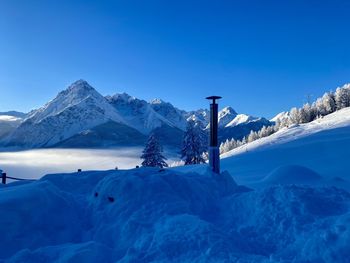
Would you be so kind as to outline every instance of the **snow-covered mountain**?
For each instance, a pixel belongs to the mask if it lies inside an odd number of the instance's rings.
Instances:
[[[226,125],[227,125],[237,117],[237,113],[236,112],[233,108],[229,107],[226,107],[219,111],[218,116],[218,126],[222,128],[222,127],[226,127]]]
[[[124,94],[116,94],[113,96],[108,96],[106,97],[109,102],[123,117],[124,121],[127,125],[136,129],[144,134],[148,134],[155,129],[165,125],[178,128],[183,130],[185,127],[185,121],[182,116],[182,112],[174,107],[170,103],[166,103],[160,100],[155,100],[148,103],[146,101],[138,99],[127,94],[123,93]]]
[[[246,262],[254,263],[307,262],[327,262],[342,263],[349,262],[350,218],[350,176],[348,166],[350,139],[350,108],[346,108],[309,123],[282,129],[274,134],[244,145],[224,155],[221,162],[222,170],[230,171],[218,174],[211,173],[206,164],[161,169],[146,167],[128,170],[86,171],[76,173],[47,175],[39,180],[0,185],[0,208],[2,212],[0,219],[0,242],[7,246],[0,246],[0,261],[9,263],[64,262]],[[23,218],[28,218],[23,225]]]
[[[272,122],[276,122],[277,120],[286,119],[284,118],[289,118],[289,112],[281,112],[279,113],[270,120]]]
[[[162,101],[161,99],[155,99],[150,102],[152,109],[164,118],[174,126],[182,130],[186,130],[186,124],[187,122],[185,116],[186,116],[186,112],[175,107],[170,103]]]
[[[6,140],[7,145],[16,145],[30,147],[45,147],[55,145],[79,133],[104,123],[112,121],[117,123],[124,124],[124,120],[120,115],[110,104],[110,103],[84,80],[79,80],[74,83],[65,90],[61,92],[52,100],[39,109],[31,111],[26,118],[21,124]]]
[[[193,120],[201,123],[203,127],[209,128],[209,111],[203,109],[188,112],[175,107],[170,103],[159,99],[155,99],[149,102],[131,96],[125,93],[105,97],[100,94],[84,80],[78,80],[71,85],[42,107],[28,113],[23,121],[18,122],[18,127],[7,132],[8,136],[1,143],[9,146],[42,147],[62,146],[67,147],[96,147],[110,145],[133,145],[143,144],[146,137],[150,132],[155,132],[160,139],[162,143],[179,147],[188,121]],[[242,114],[237,114],[235,110],[230,107],[225,107],[219,113],[219,124],[221,136],[221,141],[233,138],[240,139],[252,130],[258,130],[264,125],[271,125],[267,120]]]
[[[265,118],[258,117],[254,117],[249,115],[243,114],[238,114],[223,127],[219,127],[219,140],[222,142],[226,140],[226,139],[230,139],[232,138],[240,140],[244,137],[248,135],[251,131],[258,131],[264,126],[269,126],[273,124]]]
[[[210,111],[206,109],[198,109],[200,110],[192,111],[188,112],[184,115],[186,119],[186,121],[190,121],[191,120],[197,123],[201,123],[201,126],[206,128],[210,120]]]

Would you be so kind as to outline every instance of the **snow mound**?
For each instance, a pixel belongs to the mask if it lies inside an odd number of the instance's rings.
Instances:
[[[227,210],[223,215],[224,228],[242,252],[269,256],[271,262],[347,262],[350,255],[349,245],[350,237],[350,196],[349,192],[331,187],[319,188],[312,188],[307,186],[283,185],[269,187],[263,190],[249,192],[238,196],[232,196],[226,199],[221,205]]]
[[[0,260],[9,256],[18,251],[19,248],[35,249],[43,245],[55,245],[67,242],[79,242],[82,231],[82,220],[80,213],[81,210],[75,199],[60,190],[49,182],[43,181],[39,181],[34,183],[18,184],[17,186],[5,187],[0,188],[0,208],[1,212],[0,227],[1,239],[0,254]]]
[[[284,185],[270,187],[257,191],[239,187],[227,172],[220,175],[190,173],[183,173],[169,169],[152,169],[140,168],[131,170],[113,170],[102,172],[84,172],[69,174],[48,175],[35,182],[0,187],[0,208],[2,212],[0,219],[0,244],[7,244],[0,247],[0,261],[33,263],[40,262],[252,262],[341,262],[349,256],[348,247],[350,239],[350,193],[334,188],[318,188]]]
[[[287,165],[285,166],[281,166],[273,170],[268,176],[263,179],[264,182],[272,184],[314,184],[319,182],[322,178],[321,176],[314,171],[306,167],[297,165]]]

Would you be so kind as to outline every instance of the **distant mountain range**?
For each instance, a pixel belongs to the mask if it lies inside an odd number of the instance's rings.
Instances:
[[[153,132],[157,134],[164,145],[180,147],[183,133],[189,120],[200,121],[204,128],[209,129],[209,110],[201,109],[190,112],[178,109],[170,103],[157,99],[147,102],[124,93],[104,97],[99,93],[84,80],[78,80],[62,91],[52,100],[40,108],[26,114],[17,112],[8,112],[0,113],[0,143],[4,146],[16,146],[29,148],[52,147],[101,147],[125,145],[143,145],[149,133]],[[231,138],[240,139],[252,130],[259,130],[263,126],[272,124],[267,119],[254,117],[244,114],[237,114],[232,107],[226,107],[219,112],[219,132],[221,141]]]

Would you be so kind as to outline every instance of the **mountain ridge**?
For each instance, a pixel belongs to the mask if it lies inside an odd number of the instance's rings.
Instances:
[[[155,132],[164,139],[162,143],[180,146],[183,133],[189,120],[201,123],[203,127],[209,128],[209,111],[205,109],[190,111],[182,110],[160,99],[155,99],[148,102],[125,93],[117,93],[113,95],[103,96],[86,81],[81,79],[71,84],[54,98],[41,107],[28,113],[20,124],[1,141],[4,146],[19,146],[32,148],[51,147],[64,144],[66,147],[68,140],[77,147],[72,138],[78,138],[83,143],[82,147],[89,147],[88,137],[92,134],[88,131],[94,131],[94,146],[98,137],[101,141],[101,146],[112,144],[110,139],[115,138],[116,146],[121,141],[114,136],[121,133],[116,128],[126,131],[130,131],[134,136],[130,136],[137,141],[142,141],[150,132]],[[221,130],[225,130],[227,125],[239,115],[232,107],[225,107],[219,113],[219,126]],[[238,137],[242,134],[246,135],[247,131],[243,126],[248,125],[252,129],[260,129],[262,125],[255,125],[249,115],[246,121],[233,126],[242,126],[238,128],[243,130]],[[221,140],[234,137],[229,131]],[[101,133],[101,128],[93,128],[102,126],[107,130]],[[108,123],[115,123],[110,125],[103,125]]]

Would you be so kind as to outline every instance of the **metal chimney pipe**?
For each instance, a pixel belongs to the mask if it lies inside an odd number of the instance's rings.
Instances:
[[[209,164],[211,168],[214,173],[220,173],[220,155],[218,143],[218,105],[216,102],[216,100],[223,98],[219,96],[210,96],[205,99],[212,100],[212,102],[210,105],[210,134],[209,155]]]

